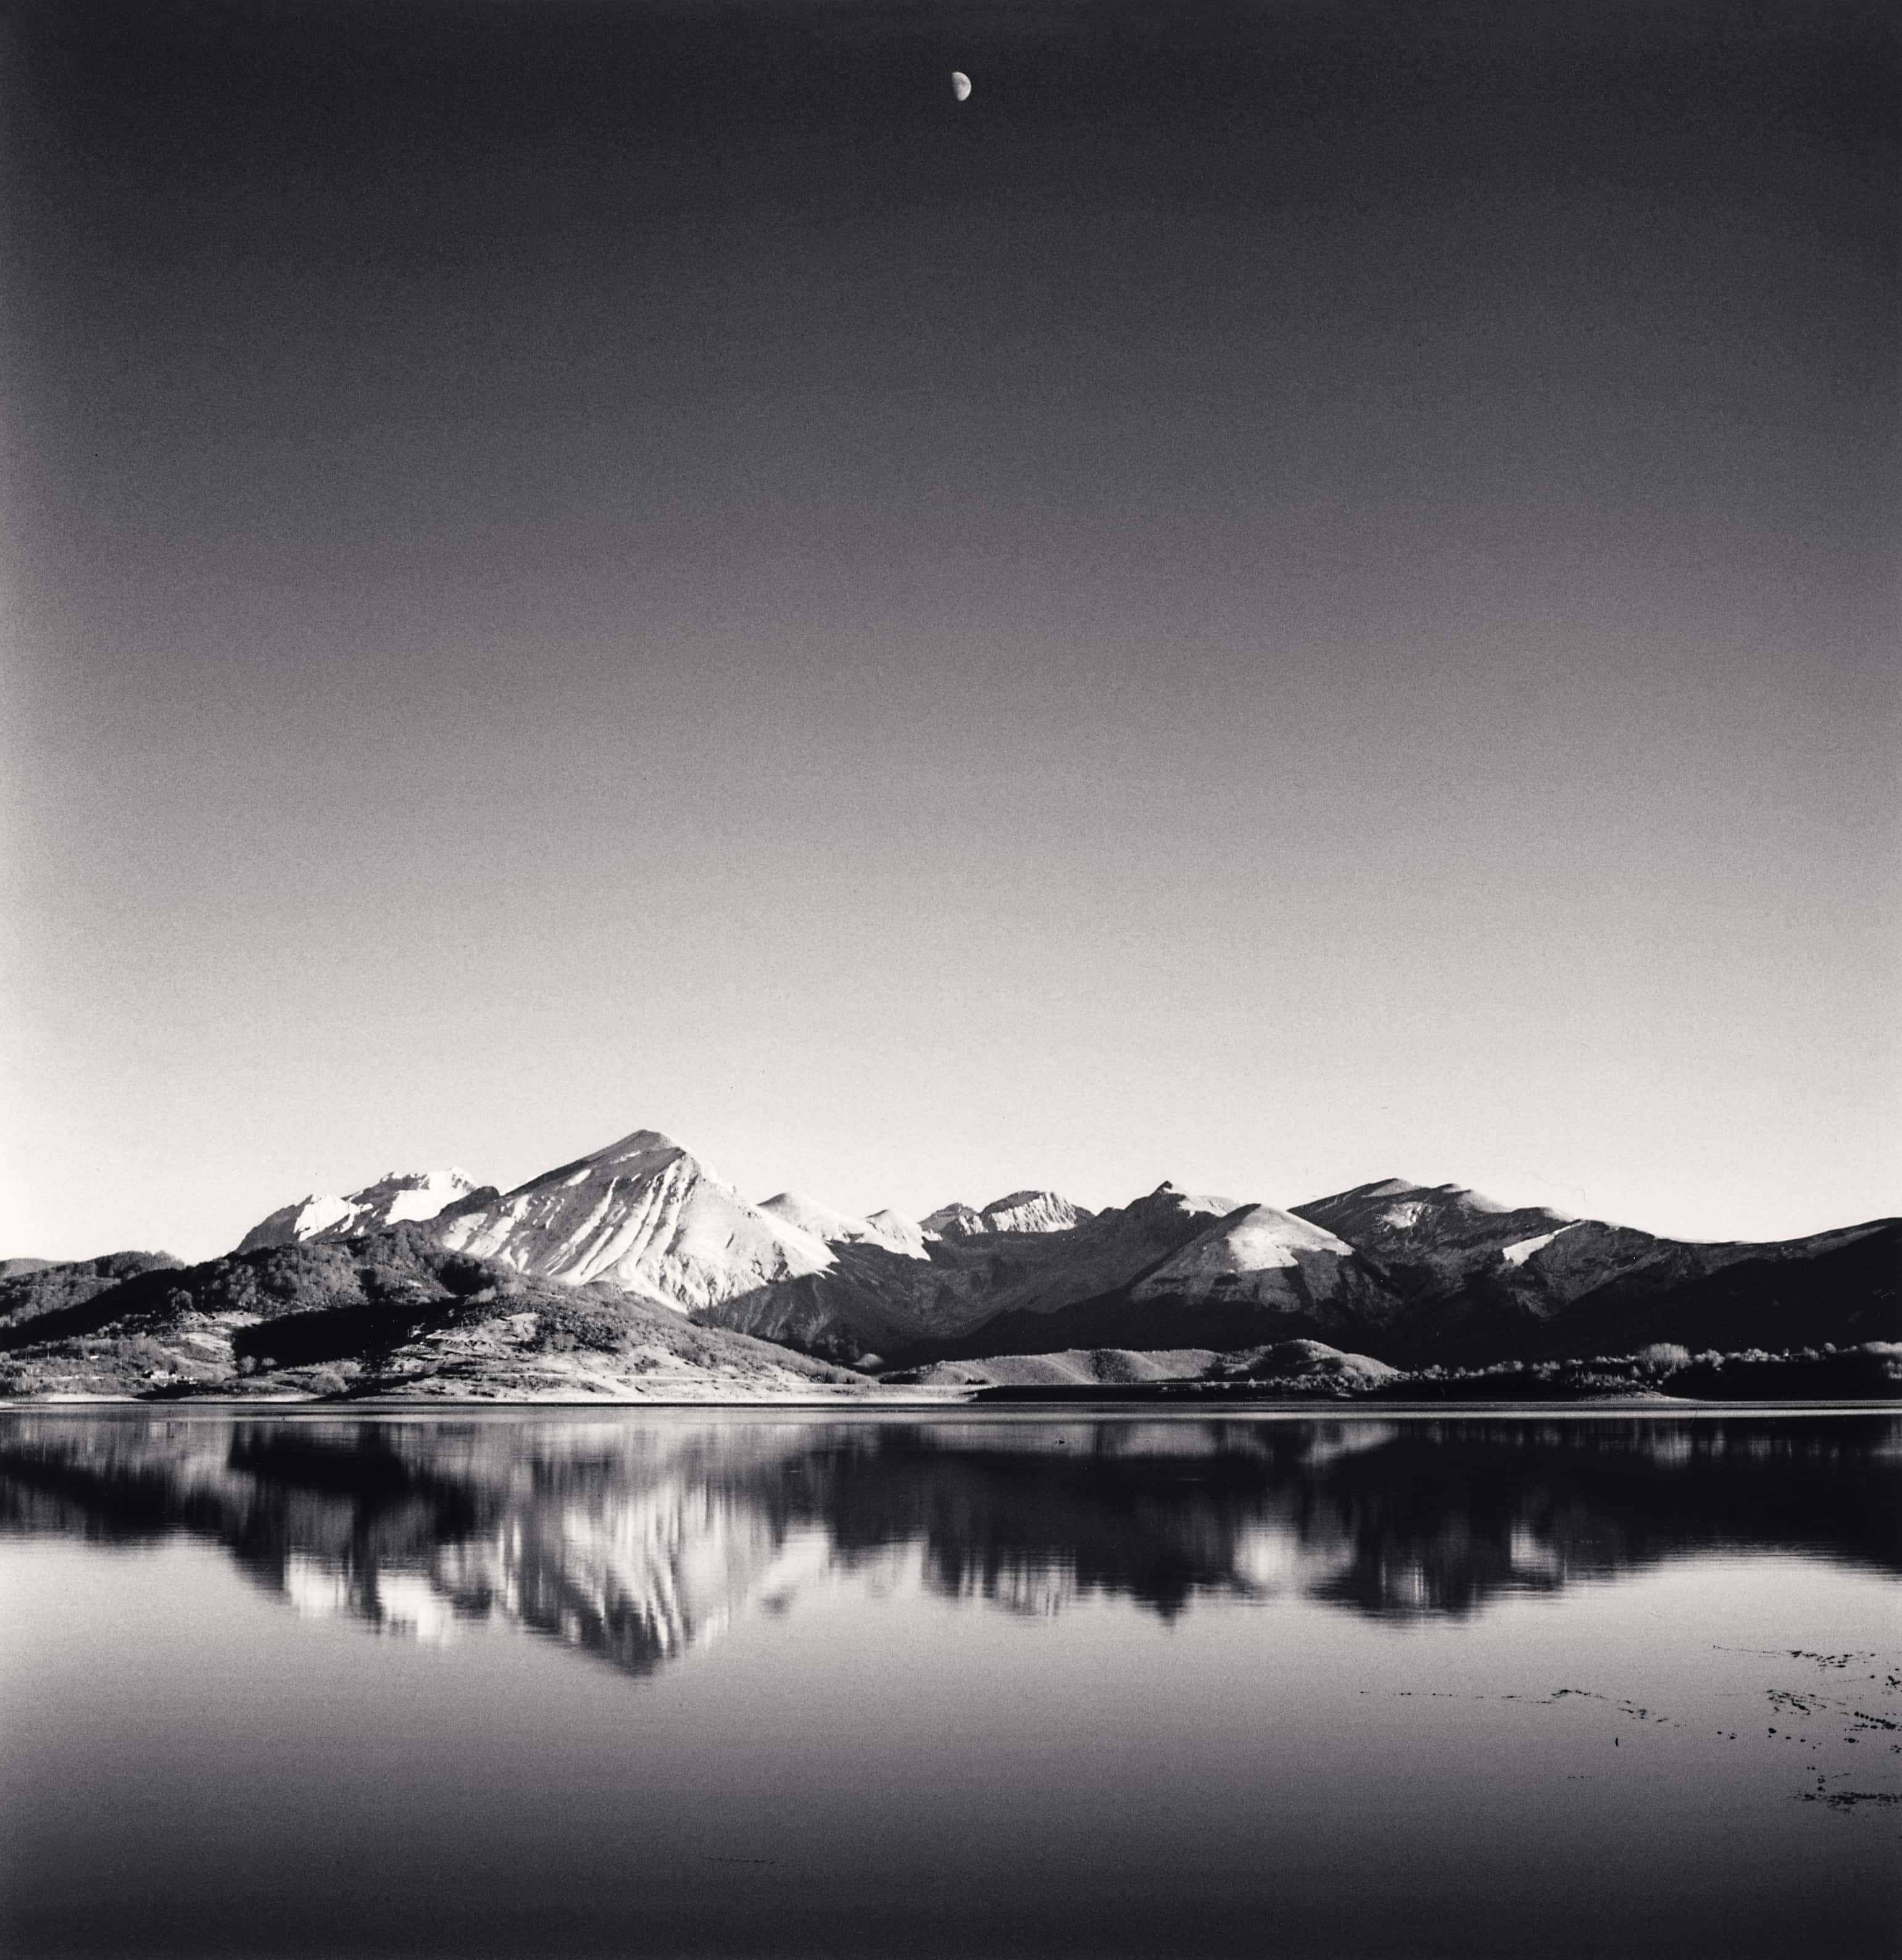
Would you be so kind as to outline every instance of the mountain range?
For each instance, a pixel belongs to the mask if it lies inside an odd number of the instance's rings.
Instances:
[[[183,1389],[256,1377],[258,1362],[347,1373],[329,1391],[596,1394],[708,1378],[718,1395],[844,1390],[901,1370],[908,1382],[1143,1379],[1150,1368],[1098,1356],[1348,1351],[1357,1380],[1383,1367],[1476,1366],[1630,1352],[1660,1343],[1719,1352],[1893,1341],[1901,1333],[1902,1220],[1886,1218],[1783,1242],[1695,1243],[1541,1208],[1509,1208],[1463,1187],[1385,1179],[1286,1210],[1162,1185],[1122,1206],[1092,1211],[1051,1191],[1019,1190],[980,1206],[957,1201],[915,1220],[889,1210],[854,1217],[789,1192],[754,1204],[679,1142],[644,1129],[502,1192],[456,1170],[390,1173],[345,1196],[311,1196],[273,1211],[222,1258],[188,1268],[156,1254],[52,1265],[17,1258],[0,1270],[0,1387],[19,1393],[139,1392],[140,1381]],[[1007,1356],[1051,1356],[1051,1370],[940,1368]],[[145,1367],[90,1367],[88,1359],[130,1341]]]

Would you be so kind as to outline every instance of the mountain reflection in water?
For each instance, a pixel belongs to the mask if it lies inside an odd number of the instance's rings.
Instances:
[[[634,1415],[458,1419],[19,1411],[0,1418],[0,1528],[133,1546],[182,1532],[223,1545],[246,1573],[307,1613],[347,1615],[419,1639],[451,1638],[461,1624],[501,1618],[604,1656],[631,1674],[648,1673],[750,1612],[778,1608],[830,1570],[867,1573],[1017,1613],[1052,1613],[1082,1596],[1119,1596],[1167,1619],[1210,1602],[1301,1596],[1360,1615],[1399,1618],[1476,1614],[1503,1593],[1554,1590],[1710,1551],[1798,1552],[1892,1573],[1902,1567],[1902,1424],[1885,1417],[1402,1421],[840,1419]]]

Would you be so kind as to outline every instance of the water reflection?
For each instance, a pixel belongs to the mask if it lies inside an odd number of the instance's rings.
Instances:
[[[639,1416],[456,1420],[20,1412],[0,1418],[0,1528],[131,1546],[183,1532],[223,1545],[248,1574],[307,1614],[346,1615],[420,1640],[452,1639],[463,1624],[501,1617],[646,1674],[749,1612],[781,1608],[825,1574],[845,1570],[1017,1613],[1051,1614],[1081,1596],[1115,1596],[1167,1618],[1212,1600],[1314,1599],[1358,1615],[1401,1618],[1472,1614],[1505,1593],[1561,1589],[1706,1551],[1799,1552],[1892,1573],[1902,1568],[1902,1424],[1891,1418],[1382,1421],[905,1420],[864,1421]]]

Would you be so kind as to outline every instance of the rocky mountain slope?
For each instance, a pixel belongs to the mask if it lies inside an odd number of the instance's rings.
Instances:
[[[1239,1210],[1213,1225],[1131,1288],[1131,1301],[1202,1300],[1247,1304],[1274,1312],[1341,1316],[1376,1324],[1390,1316],[1395,1305],[1390,1291],[1349,1245],[1323,1228],[1264,1204]]]
[[[478,1188],[465,1172],[453,1169],[412,1172],[391,1172],[371,1185],[345,1196],[310,1196],[274,1211],[245,1235],[237,1249],[241,1252],[319,1239],[342,1240],[403,1222],[422,1222],[435,1217],[447,1205],[469,1195]]]
[[[1302,1338],[1372,1345],[1388,1330],[1404,1304],[1381,1272],[1345,1242],[1307,1220],[1267,1205],[1227,1207],[1225,1201],[1207,1201],[1211,1211],[1192,1221],[1201,1227],[1165,1255],[1112,1274],[1099,1268],[1092,1276],[1107,1282],[1029,1306],[1011,1301],[939,1346],[944,1358],[968,1358],[1068,1348],[1197,1347],[1226,1351]],[[1161,1192],[1138,1205],[1153,1205]]]
[[[1421,1187],[1396,1178],[1297,1207],[1297,1214],[1335,1233],[1379,1271],[1404,1305],[1388,1327],[1382,1353],[1405,1363],[1484,1363],[1502,1360],[1585,1357],[1659,1342],[1732,1350],[1893,1338],[1902,1328],[1902,1220],[1880,1220],[1795,1240],[1766,1243],[1680,1242],[1601,1220],[1572,1218],[1544,1208],[1512,1209],[1459,1186]]]
[[[1426,1187],[1390,1179],[1289,1211],[1190,1196],[1166,1185],[1146,1198],[1060,1226],[1046,1207],[1030,1231],[980,1229],[996,1217],[1022,1217],[1026,1195],[932,1214],[924,1256],[901,1258],[873,1244],[835,1242],[825,1269],[733,1295],[698,1316],[840,1360],[902,1366],[1080,1350],[1238,1349],[1302,1338],[1338,1344],[1400,1366],[1477,1366],[1510,1359],[1583,1358],[1665,1341],[1724,1351],[1892,1339],[1902,1334],[1902,1221],[1882,1221],[1776,1245],[1690,1243],[1540,1208],[1509,1208],[1459,1185]]]
[[[148,1263],[115,1275],[99,1274],[94,1261],[56,1287],[49,1268],[37,1295],[0,1327],[0,1393],[21,1396],[171,1395],[472,1396],[524,1400],[749,1400],[809,1397],[866,1382],[862,1376],[739,1334],[694,1325],[679,1312],[600,1283],[568,1285],[525,1276],[497,1262],[449,1250],[413,1223],[348,1241],[260,1248],[189,1267]]]
[[[1568,1215],[1544,1208],[1510,1208],[1466,1188],[1449,1184],[1427,1188],[1399,1178],[1389,1178],[1293,1208],[1296,1214],[1329,1231],[1378,1262],[1404,1288],[1415,1295],[1435,1287],[1455,1288],[1469,1274],[1513,1247],[1528,1248],[1575,1223]]]
[[[1546,1208],[1503,1206],[1462,1186],[1383,1179],[1286,1211],[1161,1187],[1126,1205],[1093,1212],[1047,1190],[1018,1190],[984,1205],[951,1204],[918,1221],[889,1211],[858,1217],[788,1192],[753,1204],[675,1141],[644,1129],[506,1192],[469,1189],[461,1172],[390,1176],[342,1199],[301,1200],[255,1227],[233,1258],[183,1274],[164,1255],[135,1255],[0,1274],[0,1328],[14,1381],[33,1392],[81,1382],[153,1392],[281,1372],[286,1355],[231,1315],[356,1314],[324,1322],[332,1352],[300,1354],[297,1367],[342,1370],[341,1393],[361,1380],[514,1384],[533,1394],[571,1377],[596,1394],[630,1378],[703,1367],[724,1394],[768,1356],[806,1382],[814,1363],[899,1372],[1007,1358],[1197,1350],[1229,1355],[1309,1341],[1413,1370],[1632,1354],[1662,1342],[1700,1353],[1853,1346],[1902,1337],[1902,1220],[1885,1220],[1783,1243],[1692,1244]],[[413,1297],[430,1309],[398,1341],[382,1305]],[[571,1307],[607,1341],[550,1345]]]
[[[1016,1192],[978,1208],[956,1201],[930,1214],[921,1222],[926,1230],[948,1239],[1007,1233],[1064,1232],[1089,1220],[1093,1214],[1056,1193],[1043,1190],[1027,1189]]]
[[[655,1305],[690,1313],[832,1265],[835,1255],[823,1239],[786,1217],[754,1206],[672,1138],[643,1129],[586,1157],[545,1172],[505,1195],[485,1189],[450,1208],[431,1224],[432,1233],[446,1248],[490,1258],[522,1274],[570,1285],[603,1281]]]
[[[844,1360],[955,1353],[997,1324],[1023,1319],[1045,1332],[1041,1349],[1082,1344],[1048,1338],[1048,1318],[1084,1300],[1128,1288],[1233,1208],[1226,1200],[1192,1195],[1167,1184],[1128,1206],[1079,1216],[1075,1225],[1016,1231],[954,1230],[927,1240],[923,1261],[867,1245],[833,1245],[833,1262],[825,1271],[737,1297],[701,1312],[698,1318]],[[972,1215],[1022,1215],[1010,1200]],[[1009,1341],[984,1351],[1011,1351]]]

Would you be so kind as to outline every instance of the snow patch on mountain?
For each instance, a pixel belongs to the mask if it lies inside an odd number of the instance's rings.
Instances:
[[[240,1252],[319,1239],[341,1240],[403,1222],[425,1222],[438,1216],[446,1207],[466,1197],[479,1188],[465,1172],[453,1167],[418,1172],[390,1172],[373,1183],[347,1195],[313,1195],[273,1212],[245,1235],[236,1249]]]
[[[1575,1230],[1576,1224],[1559,1227],[1551,1232],[1519,1240],[1503,1248],[1501,1256],[1508,1266],[1522,1266],[1535,1255],[1550,1246],[1562,1233]]]
[[[983,1208],[991,1230],[1001,1233],[1048,1233],[1067,1231],[1095,1215],[1056,1193],[1042,1190],[1019,1190],[995,1201]]]

